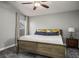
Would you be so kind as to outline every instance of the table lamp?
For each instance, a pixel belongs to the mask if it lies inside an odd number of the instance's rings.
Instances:
[[[70,27],[69,26],[68,31],[70,34],[70,38],[73,39],[73,33],[75,32],[75,28],[74,27]]]

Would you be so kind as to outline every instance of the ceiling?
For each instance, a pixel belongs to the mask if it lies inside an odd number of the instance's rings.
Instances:
[[[57,13],[70,11],[79,10],[79,2],[77,1],[54,1],[42,2],[44,4],[48,5],[50,7],[47,9],[40,6],[35,10],[33,10],[33,4],[26,4],[24,5],[20,3],[25,2],[29,2],[27,1],[16,1],[18,2],[12,1],[13,2],[8,2],[17,8],[19,10],[21,10],[19,11],[25,15],[30,16],[34,16],[41,15],[50,14]]]

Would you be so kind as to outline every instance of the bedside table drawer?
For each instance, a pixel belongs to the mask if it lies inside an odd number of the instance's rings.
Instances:
[[[76,39],[67,39],[66,42],[67,47],[76,48],[78,48],[78,40]]]

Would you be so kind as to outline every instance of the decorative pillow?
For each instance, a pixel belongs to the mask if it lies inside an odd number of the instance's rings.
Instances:
[[[48,28],[47,31],[47,32],[51,32]]]
[[[60,32],[60,29],[50,29],[51,32]]]
[[[48,30],[46,29],[38,29],[35,31],[40,32],[46,32]]]
[[[46,32],[37,32],[36,30],[35,35],[46,35]]]
[[[48,32],[45,34],[51,36],[55,35],[59,35],[59,32]]]

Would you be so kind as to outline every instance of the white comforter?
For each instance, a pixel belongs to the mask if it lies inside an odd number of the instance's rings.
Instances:
[[[63,45],[63,43],[61,35],[55,36],[48,36],[36,35],[29,35],[25,36],[20,37],[19,41],[20,40],[25,40],[30,41],[41,42],[45,43],[58,44]]]

